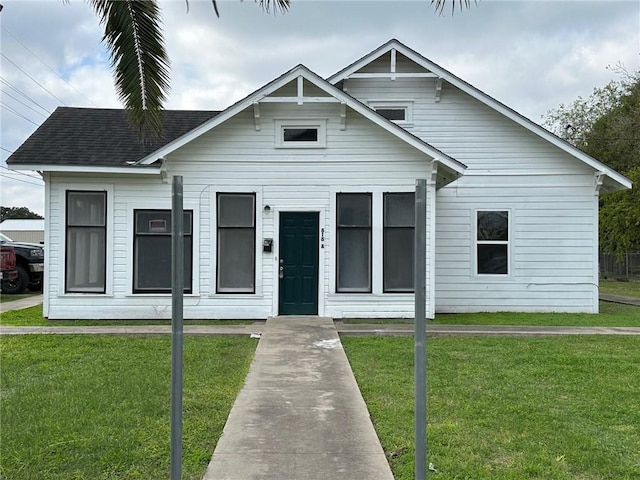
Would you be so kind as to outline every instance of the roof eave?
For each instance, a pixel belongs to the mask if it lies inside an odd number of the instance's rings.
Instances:
[[[162,172],[160,165],[144,166],[145,167],[135,166],[106,166],[100,165],[96,166],[92,165],[55,165],[33,164],[8,165],[11,170],[20,171],[56,172],[75,173],[95,173],[118,174],[149,175],[158,175]]]
[[[338,83],[374,59],[386,53],[392,49],[398,50],[414,62],[431,71],[452,85],[468,94],[477,100],[500,113],[516,123],[585,163],[597,171],[604,173],[609,180],[604,185],[608,191],[630,189],[632,184],[629,179],[570,144],[536,123],[461,79],[395,39],[392,39],[347,67],[328,78],[327,81],[333,84]]]
[[[298,77],[302,76],[313,84],[371,121],[424,153],[432,159],[436,159],[460,175],[467,169],[465,165],[411,134],[399,126],[379,115],[373,110],[356,99],[332,85],[303,65],[298,65],[278,78],[238,102],[208,121],[139,161],[139,165],[151,163],[170,154],[177,149],[226,121]]]

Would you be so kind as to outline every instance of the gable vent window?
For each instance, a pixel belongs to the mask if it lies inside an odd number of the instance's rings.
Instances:
[[[389,120],[400,125],[410,125],[413,121],[413,103],[409,101],[371,101],[368,105],[380,115]]]
[[[406,122],[406,108],[377,108],[376,112],[385,118],[392,121]]]
[[[509,211],[477,211],[477,224],[476,233],[477,237],[476,248],[477,273],[485,275],[508,275],[509,253]]]
[[[314,127],[310,128],[289,128],[285,127],[283,130],[283,142],[318,142],[318,128]]]
[[[326,120],[302,120],[290,121],[276,120],[276,148],[322,148],[326,147]]]

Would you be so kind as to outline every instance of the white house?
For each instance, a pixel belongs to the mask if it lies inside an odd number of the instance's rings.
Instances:
[[[598,312],[598,194],[632,187],[629,180],[393,39],[325,81],[301,64],[223,111],[165,111],[163,138],[152,145],[142,145],[131,131],[122,110],[59,108],[7,161],[12,168],[42,171],[45,180],[47,257],[44,314],[49,318],[170,318],[170,216],[172,175],[183,176],[185,216],[185,318],[265,318],[271,315],[315,314],[336,317],[413,317],[413,195],[416,178],[427,178],[427,311],[430,318],[436,312],[511,311]]]

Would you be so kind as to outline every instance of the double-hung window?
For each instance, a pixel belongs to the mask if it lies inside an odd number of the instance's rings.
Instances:
[[[66,200],[66,214],[65,291],[69,293],[105,293],[106,277],[106,191],[67,191]]]
[[[339,193],[337,197],[337,283],[336,288],[338,292],[371,292],[372,218],[372,199],[370,193]]]
[[[134,210],[134,248],[133,293],[170,293],[172,288],[171,235],[172,226],[171,217],[171,210]],[[192,211],[185,209],[183,222],[184,266],[184,293],[192,293],[192,250],[193,246],[192,219]]]
[[[217,199],[217,293],[255,293],[256,212],[255,210],[256,198],[254,193],[218,193]]]
[[[478,211],[476,221],[476,254],[477,274],[500,275],[507,275],[509,272],[509,211]]]
[[[414,292],[414,236],[415,214],[415,193],[384,193],[383,246],[383,292]]]

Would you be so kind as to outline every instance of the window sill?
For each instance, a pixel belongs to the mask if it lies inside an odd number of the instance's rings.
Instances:
[[[172,295],[172,293],[128,293],[123,296],[126,298],[155,298],[153,297],[162,298],[170,298]],[[196,293],[191,293],[187,294],[182,295],[187,298],[194,297],[199,297],[200,295]]]
[[[101,293],[89,292],[85,293],[77,292],[71,292],[67,293],[57,294],[57,298],[112,298],[115,296],[111,293]]]
[[[398,292],[380,293],[356,293],[351,292],[347,293],[331,293],[328,297],[330,301],[355,301],[363,299],[384,299],[397,298],[401,299],[412,298],[416,295],[413,293],[402,293]]]

